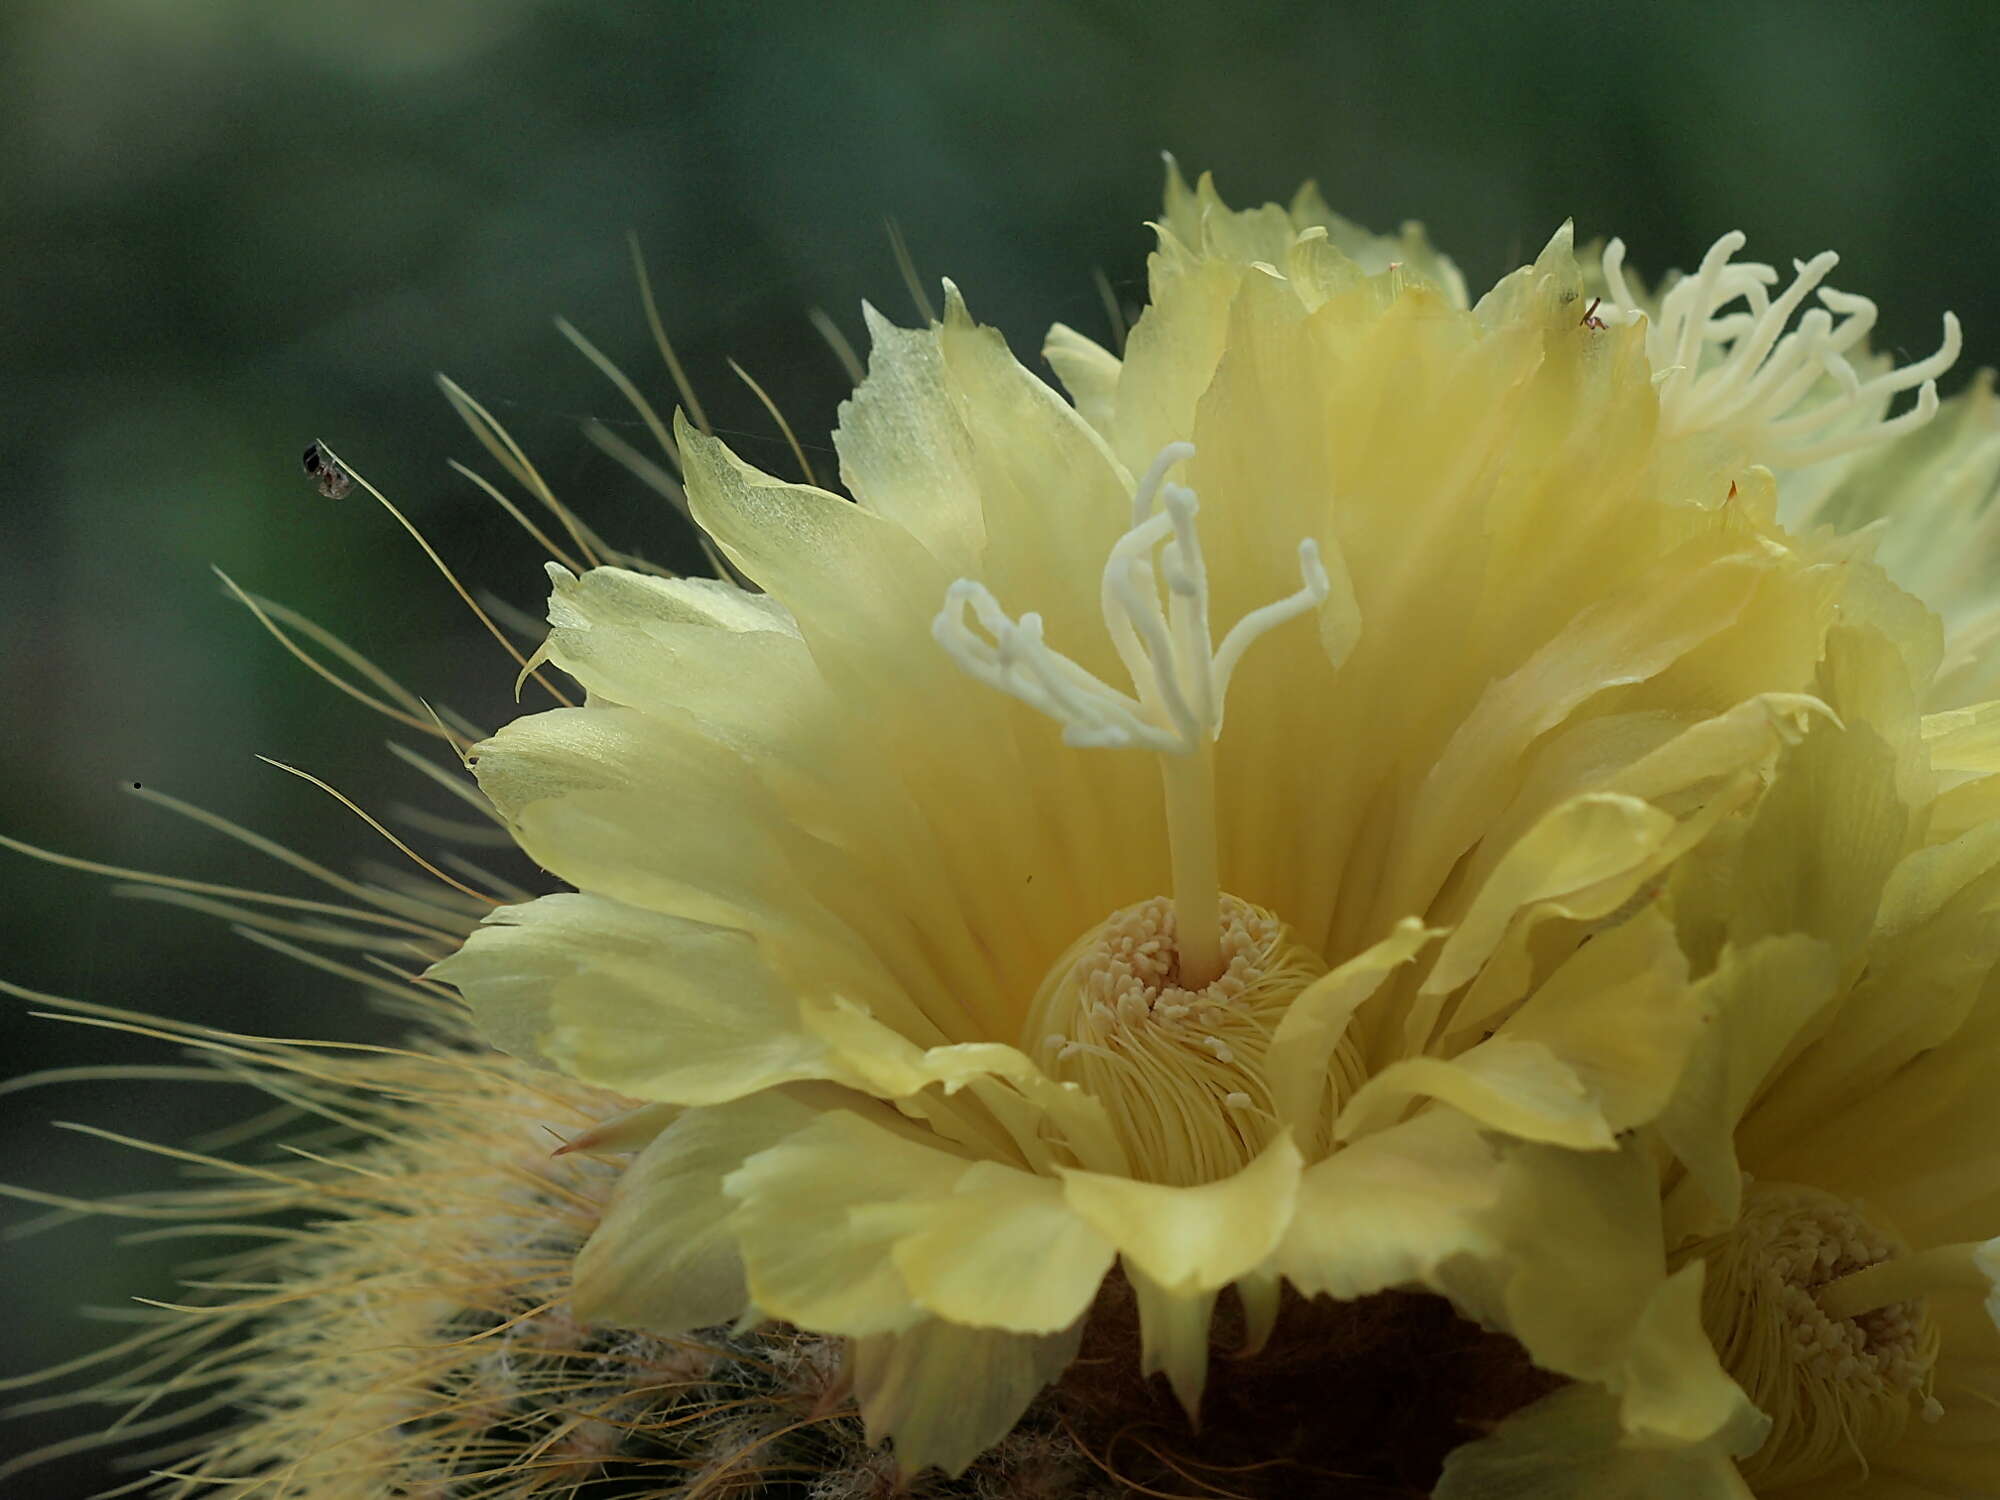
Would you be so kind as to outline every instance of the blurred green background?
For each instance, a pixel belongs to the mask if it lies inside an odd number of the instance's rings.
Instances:
[[[513,671],[390,519],[362,495],[323,500],[299,472],[300,449],[320,436],[406,508],[465,578],[532,612],[540,606],[536,549],[444,462],[485,462],[431,383],[443,368],[493,407],[561,493],[617,544],[667,562],[692,556],[672,514],[581,435],[591,417],[641,441],[617,396],[550,326],[563,313],[672,404],[644,327],[623,238],[638,233],[671,330],[714,420],[754,462],[789,471],[770,419],[725,365],[734,356],[762,381],[820,458],[844,376],[804,313],[821,306],[858,339],[862,297],[911,320],[883,223],[897,218],[927,279],[948,273],[1031,361],[1050,320],[1106,334],[1094,268],[1135,304],[1165,148],[1246,203],[1318,177],[1335,207],[1378,229],[1418,216],[1481,288],[1574,214],[1583,237],[1622,233],[1644,271],[1691,262],[1720,231],[1742,227],[1759,259],[1841,250],[1840,284],[1881,301],[1880,345],[1928,352],[1945,306],[1966,319],[1969,369],[2000,354],[1991,247],[2000,241],[1995,6],[1192,3],[621,5],[552,0],[14,0],[0,11],[0,234],[10,306],[4,360],[0,832],[109,863],[308,893],[287,871],[119,792],[140,780],[343,865],[384,851],[329,799],[251,758],[258,751],[317,771],[379,811],[438,797],[383,750],[384,725],[298,668],[218,591],[210,564],[334,627],[417,689],[491,726],[506,719]],[[0,977],[44,990],[253,1030],[357,1038],[390,1034],[348,985],[303,970],[185,911],[111,897],[104,881],[0,852]],[[220,1089],[101,1082],[0,1096],[6,1180],[85,1196],[162,1181],[154,1163],[49,1125],[76,1118],[171,1142],[237,1117],[247,1102]],[[12,1305],[0,1357],[18,1369],[62,1359],[112,1332],[71,1310],[171,1292],[173,1246],[115,1247],[111,1226],[84,1223],[5,1242]],[[9,1070],[162,1057],[156,1044],[29,1018],[30,1005],[0,999]],[[112,1480],[88,1454],[14,1481],[10,1495],[81,1496]],[[103,1422],[89,1410],[0,1425],[0,1452]]]

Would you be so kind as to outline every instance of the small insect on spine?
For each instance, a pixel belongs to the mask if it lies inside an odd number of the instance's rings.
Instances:
[[[1602,296],[1593,298],[1580,321],[1580,326],[1601,331],[1607,327],[1606,322],[1597,316],[1597,311],[1603,300]]]
[[[354,482],[352,476],[344,470],[319,440],[315,440],[305,449],[302,462],[305,473],[313,479],[320,494],[326,498],[336,500],[343,498],[351,491]]]

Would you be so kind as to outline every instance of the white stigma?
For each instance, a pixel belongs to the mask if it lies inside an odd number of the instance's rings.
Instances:
[[[1132,694],[1111,686],[1044,642],[1039,614],[1010,618],[990,590],[972,578],[954,581],[932,626],[935,639],[967,673],[1060,722],[1065,743],[1078,748],[1135,747],[1168,754],[1193,755],[1219,735],[1229,679],[1250,644],[1270,630],[1317,607],[1331,589],[1314,540],[1301,540],[1298,550],[1302,586],[1298,591],[1242,617],[1217,647],[1212,645],[1207,574],[1195,524],[1198,501],[1192,489],[1164,482],[1169,468],[1195,456],[1192,443],[1167,444],[1147,470],[1134,493],[1132,526],[1114,543],[1102,573],[1101,604],[1107,630],[1132,681]]]
[[[1681,279],[1662,297],[1645,333],[1665,431],[1671,434],[1728,427],[1751,430],[1753,458],[1776,466],[1799,467],[1887,441],[1930,422],[1939,405],[1934,381],[1957,360],[1962,339],[1956,316],[1944,313],[1942,346],[1928,358],[1862,379],[1850,359],[1875,324],[1879,311],[1871,300],[1821,285],[1839,260],[1830,250],[1794,266],[1794,279],[1774,299],[1769,292],[1781,277],[1773,266],[1731,260],[1747,238],[1732,231],[1712,245],[1695,274]],[[1603,252],[1603,270],[1611,301],[1602,316],[1629,323],[1649,314],[1624,277],[1625,244],[1614,237]],[[1917,389],[1916,406],[1892,419],[1885,414],[1896,394]],[[1820,302],[1786,329],[1810,293]]]

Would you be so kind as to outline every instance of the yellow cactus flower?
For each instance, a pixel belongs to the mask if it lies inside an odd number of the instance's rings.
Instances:
[[[1281,1285],[1338,1298],[1427,1286],[1520,1341],[1542,1367],[1615,1394],[1614,1427],[1654,1443],[1752,1443],[1757,1422],[1702,1332],[1703,1261],[1670,1268],[1647,1127],[1688,1105],[1682,1073],[1712,1047],[1718,982],[1663,891],[1787,784],[1783,768],[1823,739],[1829,630],[1898,596],[1848,542],[1800,539],[1778,524],[1776,468],[1820,464],[1929,419],[1936,362],[1862,380],[1854,321],[1828,326],[1722,250],[1657,317],[1591,316],[1567,231],[1476,303],[1416,232],[1379,242],[1326,213],[1316,196],[1240,214],[1171,175],[1149,305],[1120,356],[1058,326],[1045,349],[1072,399],[1045,387],[949,286],[942,320],[906,331],[869,312],[873,357],[836,435],[846,496],[764,475],[683,422],[677,433],[694,517],[755,586],[555,568],[546,658],[585,686],[588,704],[520,719],[476,749],[478,779],[526,852],[576,890],[500,910],[435,974],[460,988],[498,1045],[644,1104],[584,1146],[637,1152],[575,1273],[581,1315],[662,1333],[761,1317],[844,1338],[860,1410],[907,1470],[964,1467],[1065,1367],[1114,1264],[1137,1294],[1145,1364],[1198,1407],[1216,1298],[1234,1286],[1254,1345],[1271,1330]],[[1917,418],[1884,419],[1887,394],[1916,385]]]
[[[1666,1147],[1664,1222],[1671,1260],[1705,1266],[1702,1315],[1726,1367],[1773,1424],[1766,1439],[1737,1461],[1710,1442],[1664,1457],[1621,1438],[1607,1397],[1576,1387],[1526,1412],[1451,1458],[1439,1500],[1493,1500],[1530,1492],[1556,1500],[1612,1493],[1688,1498],[1843,1493],[1874,1500],[2000,1496],[2000,1434],[1991,1417],[2000,1389],[2000,1161],[1991,1077],[2000,1060],[2000,925],[2000,822],[1988,819],[1960,831],[1941,783],[1990,800],[1999,763],[1967,733],[1962,714],[1916,715],[1915,694],[1927,681],[1883,635],[1843,628],[1829,641],[1825,693],[1847,725],[1817,727],[1782,760],[1774,790],[1738,834],[1690,860],[1669,889],[1688,947],[1707,951],[1712,1030],[1658,1128]]]
[[[1702,1316],[1726,1368],[1771,1422],[1761,1444],[1734,1457],[1719,1440],[1666,1451],[1621,1433],[1611,1396],[1579,1386],[1551,1396],[1450,1458],[1438,1500],[1620,1496],[1688,1499],[1839,1494],[1870,1500],[1959,1500],[2000,1494],[2000,1331],[2000,1131],[1991,1079],[2000,1060],[2000,803],[2000,761],[1990,734],[2000,703],[1922,712],[1992,681],[1986,643],[1991,602],[1959,557],[1984,545],[1996,457],[1989,378],[1983,375],[1932,430],[1900,437],[1847,473],[1804,477],[1805,516],[1867,531],[1847,539],[1869,597],[1828,635],[1815,692],[1839,717],[1816,725],[1780,756],[1766,797],[1677,867],[1662,897],[1707,997],[1707,1034],[1656,1129],[1666,1248],[1673,1264],[1703,1267]],[[1861,560],[1868,548],[1924,595],[1922,605]]]

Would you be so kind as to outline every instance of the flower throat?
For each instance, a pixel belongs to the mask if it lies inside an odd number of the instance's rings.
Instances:
[[[1138,1176],[1179,1184],[1212,1180],[1246,1165],[1276,1129],[1262,1064],[1271,1033],[1290,1002],[1326,968],[1319,955],[1294,941],[1276,916],[1222,892],[1219,873],[1214,754],[1230,678],[1249,646],[1262,635],[1317,608],[1331,591],[1313,540],[1299,542],[1300,589],[1246,615],[1213,644],[1207,572],[1195,525],[1195,491],[1166,481],[1168,471],[1196,454],[1192,444],[1174,442],[1160,452],[1135,489],[1131,527],[1111,546],[1099,593],[1107,631],[1132,681],[1131,694],[1112,687],[1045,643],[1040,615],[1009,616],[989,589],[971,578],[954,581],[932,628],[935,639],[967,673],[1060,722],[1065,743],[1076,748],[1136,748],[1153,752],[1161,764],[1172,891],[1112,914],[1082,937],[1049,968],[1019,1041],[1059,1078],[1080,1084],[1111,1108]]]

